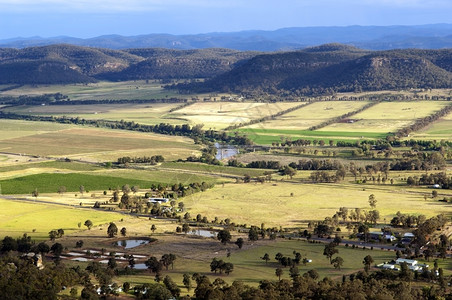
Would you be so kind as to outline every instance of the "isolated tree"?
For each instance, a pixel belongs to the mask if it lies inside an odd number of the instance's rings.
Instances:
[[[374,194],[371,194],[369,197],[368,201],[371,208],[374,209],[375,209],[377,202],[376,198]]]
[[[262,258],[266,263],[267,264],[270,259],[268,252],[267,254],[266,252]]]
[[[368,255],[365,258],[364,256],[363,262],[365,271],[368,272],[370,269],[371,264],[375,261],[373,260],[372,256]]]
[[[58,188],[58,192],[60,195],[65,193],[67,190],[65,186],[61,186]]]
[[[82,185],[79,186],[79,191],[82,196],[83,196],[83,195],[85,191],[85,187]]]
[[[324,255],[329,259],[330,263],[331,263],[332,260],[332,256],[337,253],[338,253],[338,250],[334,247],[336,247],[336,244],[332,243],[330,243],[326,245],[325,246],[323,254]]]
[[[56,243],[51,246],[50,251],[57,257],[59,257],[62,253],[64,248],[63,248],[62,244],[58,243]]]
[[[343,265],[344,260],[339,256],[338,256],[333,259],[332,259],[331,263],[333,264],[334,268],[335,268],[340,270],[342,265]]]
[[[300,276],[300,273],[298,267],[294,266],[292,266],[289,271],[289,274],[292,279],[293,280],[294,280]]]
[[[54,241],[58,236],[58,232],[55,230],[51,230],[48,234],[51,241]]]
[[[248,237],[250,241],[254,241],[258,240],[259,236],[257,231],[256,228],[252,227],[249,231],[248,233]]]
[[[121,228],[120,232],[122,236],[124,236],[125,237],[127,233],[127,229],[124,227],[122,228]]]
[[[191,280],[190,275],[185,273],[184,275],[183,273],[183,284],[185,288],[189,291],[190,291],[192,286],[191,285]]]
[[[123,193],[130,193],[131,190],[129,185],[127,184],[125,185],[123,185],[122,188],[121,187]]]
[[[231,240],[231,235],[229,231],[227,230],[220,230],[217,235],[217,239],[224,245]]]
[[[243,238],[238,238],[235,243],[239,248],[240,249],[242,249],[244,242]]]
[[[118,231],[118,229],[115,223],[111,222],[107,230],[107,233],[108,237],[112,238],[113,237],[117,235]]]
[[[135,194],[136,193],[140,190],[140,187],[139,186],[135,186],[135,185],[131,187],[131,191]]]
[[[156,224],[152,224],[151,228],[150,229],[152,232],[153,234],[157,228],[155,225]]]
[[[39,192],[37,188],[35,188],[32,193],[32,196],[36,198],[39,196]]]
[[[84,227],[85,225],[89,230],[91,229],[93,225],[92,221],[88,219],[88,221],[87,219],[84,223]]]
[[[285,166],[283,171],[283,175],[289,176],[291,180],[296,174],[296,170],[293,168],[289,166]]]
[[[117,263],[115,258],[114,257],[110,257],[108,260],[107,266],[109,267],[107,268],[114,269],[117,267]]]
[[[279,281],[281,281],[281,276],[283,275],[283,271],[282,268],[277,268],[275,271],[275,275],[277,276]]]
[[[188,223],[184,223],[182,226],[182,231],[186,234],[190,231],[190,227]]]

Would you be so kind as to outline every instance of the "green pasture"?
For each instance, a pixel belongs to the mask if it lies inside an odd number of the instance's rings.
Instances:
[[[393,251],[385,251],[354,249],[343,247],[338,247],[339,253],[333,257],[340,256],[345,260],[341,270],[337,270],[330,264],[328,259],[323,255],[323,251],[325,244],[314,244],[302,241],[288,240],[281,240],[273,242],[255,242],[251,248],[240,250],[233,249],[230,257],[223,256],[217,257],[225,261],[233,263],[234,267],[234,271],[229,275],[210,272],[210,260],[190,260],[182,258],[178,258],[175,263],[174,270],[164,271],[164,275],[168,274],[179,286],[184,294],[188,292],[182,285],[183,274],[186,273],[192,274],[196,272],[209,277],[212,283],[217,278],[221,278],[230,284],[234,281],[241,281],[252,286],[256,286],[261,280],[270,280],[275,281],[279,279],[275,274],[275,269],[282,266],[276,262],[274,257],[279,252],[285,256],[294,257],[293,251],[299,252],[302,256],[312,260],[312,262],[305,265],[301,264],[297,266],[301,274],[313,269],[318,271],[320,278],[329,277],[336,280],[340,280],[343,274],[349,274],[363,269],[362,261],[365,256],[371,255],[377,264],[394,259],[395,255]],[[121,282],[129,281],[132,285],[147,282],[152,275],[146,271],[141,274],[126,276],[121,276],[117,278]],[[282,267],[283,271],[282,279],[290,279],[289,272],[289,267]],[[269,254],[271,260],[267,263],[261,259],[265,253]]]
[[[247,168],[240,168],[225,166],[219,166],[203,164],[199,163],[181,162],[164,162],[158,167],[163,171],[167,169],[174,170],[184,170],[200,172],[206,174],[221,174],[239,176],[243,176],[244,174],[248,174],[252,177],[265,175],[263,173],[270,170]]]
[[[230,180],[223,178],[211,176],[210,174],[206,173],[182,172],[179,170],[170,171],[170,170],[154,168],[148,169],[107,169],[99,171],[87,172],[87,174],[117,177],[125,179],[137,179],[152,182],[156,182],[166,184],[187,184],[196,182],[201,183],[201,182],[214,183],[228,181]],[[145,188],[147,185],[139,187]]]
[[[419,131],[412,133],[408,139],[418,139],[435,140],[439,141],[440,140],[452,140],[452,119],[450,115],[438,121],[431,124],[425,128]]]
[[[319,141],[323,140],[327,146],[329,142],[332,139],[335,143],[339,141],[355,143],[359,139],[355,137],[346,137],[330,135],[327,137],[320,135],[306,135],[282,134],[276,134],[274,133],[270,134],[255,132],[255,129],[238,129],[238,133],[239,132],[245,133],[250,140],[259,145],[270,145],[273,143],[280,143],[288,139],[293,140],[302,139],[314,141],[315,140]],[[263,129],[262,132],[266,132]],[[368,139],[373,139],[371,138],[365,138]],[[359,137],[363,137],[362,135]]]
[[[93,175],[77,173],[61,174],[53,174],[44,173],[40,174],[26,176],[3,180],[0,181],[2,194],[30,194],[36,187],[40,193],[57,193],[59,186],[66,186],[68,192],[79,192],[79,187],[83,185],[86,191],[95,190],[107,190],[111,187],[113,189],[128,184],[131,186],[136,185],[145,188],[149,188],[152,183],[159,183],[142,180],[100,175]]]
[[[102,170],[103,168],[95,165],[83,163],[75,162],[51,161],[47,161],[43,162],[39,162],[27,163],[15,165],[0,167],[0,172],[8,172],[25,170],[31,168],[39,168],[37,169],[48,168],[75,171],[89,171]]]
[[[0,211],[0,238],[6,236],[19,237],[26,233],[34,239],[41,240],[48,240],[48,233],[50,230],[62,228],[66,234],[81,230],[77,227],[79,222],[83,223],[88,219],[92,221],[94,225],[98,225],[120,220],[125,217],[117,213],[109,212],[105,212],[87,209],[64,207],[56,205],[16,201],[14,200],[8,200],[0,198],[0,204],[2,208]]]
[[[191,215],[201,214],[211,219],[216,216],[221,219],[230,218],[234,222],[241,224],[259,225],[263,222],[269,226],[300,227],[310,220],[322,220],[326,217],[332,217],[340,207],[346,207],[350,209],[358,208],[369,210],[368,198],[370,194],[374,194],[378,202],[376,209],[380,211],[380,222],[387,224],[398,211],[410,214],[424,214],[429,217],[442,213],[449,215],[452,214],[452,207],[449,203],[438,202],[438,199],[452,196],[452,192],[448,190],[439,190],[440,198],[436,199],[429,198],[425,202],[424,194],[431,195],[431,190],[427,188],[412,188],[387,184],[365,184],[361,185],[344,182],[333,184],[314,184],[300,183],[295,177],[291,182],[278,180],[272,183],[247,183],[218,185],[207,191],[189,196],[182,199]],[[299,172],[297,178],[307,177],[310,172]]]
[[[35,135],[47,133],[54,133],[63,130],[69,129],[75,127],[73,125],[61,124],[46,122],[39,122],[16,120],[12,120],[0,119],[0,151],[8,152],[3,145],[6,140],[25,137]]]
[[[240,128],[235,131],[245,134],[257,144],[270,144],[274,142],[280,142],[287,138],[294,140],[298,139],[317,140],[322,140],[328,145],[329,140],[338,141],[355,142],[359,139],[378,139],[386,137],[385,133],[373,132],[363,132],[341,131],[326,131],[318,130],[314,131],[304,130],[276,129],[252,128]]]

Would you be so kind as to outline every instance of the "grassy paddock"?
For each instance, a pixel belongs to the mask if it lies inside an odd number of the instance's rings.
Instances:
[[[176,103],[151,103],[149,104],[102,104],[80,105],[65,105],[43,106],[23,106],[7,108],[5,111],[21,114],[26,114],[50,116],[64,116],[77,117],[89,120],[96,119],[111,120],[118,121],[122,120],[127,121],[133,121],[137,123],[150,125],[162,123],[183,124],[183,120],[167,117],[170,110],[182,104]]]
[[[0,151],[15,153],[25,153],[31,155],[65,157],[69,157],[77,159],[83,159],[95,161],[115,161],[118,157],[125,156],[150,156],[163,153],[165,159],[169,160],[181,158],[185,158],[191,155],[198,153],[199,146],[194,144],[193,140],[184,137],[176,136],[169,136],[149,133],[133,132],[121,130],[98,129],[98,128],[78,126],[79,127],[60,127],[60,124],[43,122],[37,124],[44,124],[51,129],[54,128],[57,130],[40,133],[35,131],[31,134],[27,136],[12,137],[2,140],[0,147]],[[11,121],[9,125],[14,126],[15,122]],[[34,124],[26,124],[31,126]]]
[[[322,129],[326,131],[334,131],[367,132],[378,132],[385,133],[395,131],[400,128],[412,123],[417,119],[430,115],[439,110],[449,103],[446,101],[413,101],[411,102],[382,102],[364,111],[353,116],[352,118],[359,120],[353,123],[335,123]]]
[[[357,110],[368,103],[367,101],[325,101],[323,102],[317,102],[301,108],[270,121],[251,125],[245,128],[271,129],[286,130],[305,130],[312,126],[317,125],[329,119],[340,116],[346,113]]]
[[[195,194],[181,199],[193,216],[199,213],[212,219],[216,216],[221,219],[230,218],[234,222],[241,224],[259,225],[263,222],[269,226],[276,226],[295,227],[305,225],[307,220],[322,220],[326,217],[332,217],[339,207],[358,208],[369,210],[368,198],[370,194],[374,194],[378,201],[376,210],[379,210],[381,218],[380,222],[389,222],[397,211],[410,214],[424,214],[429,217],[442,213],[450,215],[452,211],[452,206],[431,199],[424,201],[423,195],[432,192],[426,188],[409,188],[402,186],[380,185],[360,185],[344,183],[334,184],[302,184],[294,182],[276,182],[261,184],[228,184],[224,186],[219,186],[199,194]],[[440,196],[452,196],[451,191],[441,191]]]
[[[204,129],[222,129],[232,125],[237,125],[243,123],[249,122],[250,120],[262,118],[290,108],[300,104],[298,103],[265,103],[243,102],[199,102],[169,114],[169,116],[188,120],[192,124],[204,124]]]
[[[182,170],[201,172],[208,174],[222,174],[239,176],[243,176],[244,174],[248,174],[251,176],[260,176],[264,175],[264,172],[270,170],[247,168],[240,168],[224,166],[220,166],[210,165],[198,163],[182,162],[183,163],[177,162],[163,162],[159,168],[163,170],[167,169]]]
[[[79,222],[83,223],[88,219],[92,221],[94,225],[98,225],[119,220],[125,217],[117,213],[96,211],[91,209],[86,209],[68,208],[49,204],[31,203],[8,200],[0,198],[0,204],[2,208],[0,212],[0,229],[1,227],[0,237],[8,236],[19,237],[26,233],[34,239],[40,240],[44,240],[48,239],[48,232],[53,229],[57,229],[62,228],[66,235],[80,230],[77,226]]]
[[[92,175],[76,173],[68,174],[52,174],[42,173],[44,174],[39,174],[20,177],[0,181],[2,194],[30,194],[36,187],[40,193],[52,193],[57,192],[60,186],[66,186],[68,192],[78,192],[81,185],[84,185],[86,191],[95,190],[107,190],[110,188],[120,187],[126,184],[133,185],[137,185],[143,188],[149,187],[153,183],[158,183],[157,181],[153,182],[149,181],[126,178],[98,175]]]

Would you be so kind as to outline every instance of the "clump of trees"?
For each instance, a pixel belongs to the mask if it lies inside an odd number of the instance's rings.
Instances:
[[[117,159],[117,163],[120,164],[136,163],[138,164],[142,163],[144,164],[145,163],[153,165],[163,162],[164,162],[165,158],[161,155],[156,155],[149,157],[145,156],[141,157],[131,157],[127,156],[123,157]]]

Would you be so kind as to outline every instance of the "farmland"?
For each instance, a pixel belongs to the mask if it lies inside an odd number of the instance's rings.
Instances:
[[[130,155],[137,156],[150,156],[159,154],[165,149],[167,159],[184,158],[196,153],[199,148],[189,139],[182,137],[173,137],[155,134],[122,131],[63,125],[52,123],[45,123],[44,127],[33,128],[33,122],[14,121],[4,120],[2,130],[6,132],[0,147],[0,151],[7,152],[41,156],[64,157],[94,161],[114,161],[119,157]],[[26,123],[24,132],[19,129]],[[8,128],[13,128],[10,134]]]
[[[210,128],[219,130],[229,126],[248,122],[252,120],[272,115],[279,112],[296,106],[298,103],[263,103],[241,102],[209,102],[205,103],[196,103],[176,111],[169,115],[179,118],[187,120],[192,124],[203,124],[206,129]]]
[[[168,116],[169,111],[179,106],[179,104],[153,103],[151,104],[102,104],[80,105],[66,105],[42,106],[28,106],[14,107],[4,110],[7,111],[22,114],[43,115],[77,117],[89,120],[93,120],[98,119],[120,121],[121,120],[143,124],[152,125],[161,123],[182,124],[186,121]]]
[[[337,184],[304,184],[284,182],[279,182],[274,184],[227,184],[205,192],[201,195],[197,194],[187,197],[184,201],[189,210],[212,218],[216,216],[223,219],[232,216],[233,221],[240,224],[258,225],[264,223],[268,226],[296,227],[305,225],[309,221],[322,219],[333,216],[341,206],[351,208],[369,209],[368,202],[368,196],[373,193],[378,200],[378,208],[382,219],[390,220],[398,210],[411,214],[424,214],[428,216],[432,216],[442,213],[452,214],[449,206],[436,201],[425,201],[423,195],[432,191],[424,189],[410,189],[385,185],[370,185],[363,186],[345,183]],[[254,214],[246,214],[251,206]],[[445,192],[444,196],[451,197],[452,193]]]
[[[61,228],[68,234],[80,231],[78,227],[78,222],[84,223],[85,220],[90,219],[95,226],[124,218],[120,214],[114,213],[101,212],[88,209],[79,209],[67,207],[63,207],[51,204],[31,203],[8,200],[0,198],[0,204],[2,207],[0,214],[0,226],[2,229],[2,237],[7,235],[17,237],[25,233],[34,238],[40,240],[44,240],[48,239],[48,232],[51,230]]]
[[[352,119],[359,120],[352,123],[336,123],[321,129],[326,131],[357,132],[377,132],[384,133],[393,132],[400,128],[412,123],[415,119],[427,116],[447,105],[448,103],[444,101],[421,101],[417,102],[388,102],[380,103],[364,111],[353,116]]]
[[[349,101],[327,101],[323,102],[317,102],[289,113],[277,119],[257,124],[251,125],[245,128],[269,129],[291,130],[305,130],[311,127],[319,124],[326,120],[343,115],[344,114],[358,109],[367,104],[369,102],[363,101],[357,101],[353,102]]]
[[[452,215],[450,189],[432,189],[431,184],[407,184],[407,176],[417,180],[429,172],[437,174],[450,169],[450,161],[445,160],[446,169],[421,169],[401,171],[373,169],[375,164],[388,163],[388,167],[405,156],[426,159],[436,148],[425,151],[418,145],[416,149],[422,157],[408,145],[376,149],[355,146],[360,140],[385,141],[387,133],[434,113],[449,103],[442,101],[381,102],[350,117],[353,122],[340,122],[315,130],[308,129],[361,108],[370,101],[318,101],[262,122],[226,131],[224,135],[245,134],[256,143],[273,147],[238,146],[240,154],[235,156],[235,167],[227,165],[229,158],[219,161],[208,158],[213,148],[206,136],[174,136],[134,131],[55,123],[0,119],[0,195],[2,236],[20,237],[25,232],[38,241],[46,241],[50,230],[63,228],[66,236],[55,240],[71,251],[79,251],[74,246],[80,240],[84,241],[83,250],[90,249],[115,252],[125,250],[113,245],[113,241],[134,237],[158,239],[148,246],[141,246],[128,252],[145,257],[174,253],[177,258],[174,270],[164,270],[162,274],[171,276],[184,293],[191,293],[182,286],[182,274],[197,272],[214,280],[217,276],[231,284],[235,279],[256,287],[263,280],[276,280],[275,271],[280,265],[273,259],[277,252],[290,257],[295,250],[313,262],[297,266],[301,273],[314,269],[322,276],[327,276],[338,282],[345,275],[363,270],[363,257],[371,254],[375,264],[394,259],[394,251],[377,250],[379,244],[375,241],[375,250],[339,246],[339,256],[345,260],[342,269],[335,269],[323,255],[325,244],[297,240],[305,230],[314,235],[314,227],[324,221],[331,228],[331,233],[358,244],[356,233],[362,223],[374,233],[389,225],[398,212],[415,217],[422,215],[429,218],[442,214],[449,220]],[[261,119],[303,104],[299,102],[271,103],[218,101],[194,102],[186,106],[165,103],[14,106],[4,110],[26,115],[65,116],[89,119],[124,120],[149,125],[160,123],[203,125],[203,129],[221,130],[231,125],[238,125]],[[344,177],[317,184],[310,175],[319,170],[333,177],[341,168],[298,169],[294,175],[284,175],[285,165],[293,166],[304,160],[321,160],[331,165],[337,162],[343,165]],[[449,136],[448,122],[452,122],[449,115],[420,131],[413,133],[414,137],[430,139]],[[112,279],[119,284],[128,281],[134,285],[149,282],[153,276],[149,271],[122,271],[127,262],[120,261],[118,268],[123,274]],[[230,230],[232,240],[223,245],[215,238],[203,238],[180,232],[185,224],[191,231],[198,227],[211,231]],[[234,271],[228,276],[211,272],[208,266],[214,257],[234,264]],[[165,161],[116,163],[118,158],[127,156],[135,158],[162,154]],[[112,221],[127,230],[127,236],[106,238],[106,224]],[[341,208],[360,212],[362,219],[352,220],[351,216],[333,222],[333,217]],[[278,161],[278,167],[245,168],[242,163]],[[250,226],[264,227],[273,231],[261,232],[258,240],[248,240]],[[277,145],[291,139],[316,140],[310,145]],[[139,187],[138,191],[130,192],[130,203],[122,200],[124,185]],[[144,197],[168,197],[175,201],[154,205]],[[376,224],[366,219],[371,210],[377,210],[379,215]],[[91,219],[95,226],[91,231],[77,224]],[[68,265],[86,268],[87,262],[76,262],[64,259]],[[411,232],[416,228],[390,227],[395,232]],[[233,242],[242,237],[245,245],[239,249]],[[370,194],[378,200],[375,207],[369,205]],[[288,268],[283,271],[282,279],[291,279]],[[447,270],[452,264],[446,260],[439,265]],[[268,264],[261,259],[266,252],[271,256]],[[351,142],[345,147],[335,145],[339,141]],[[119,198],[113,202],[113,192],[119,189]],[[193,194],[188,185],[199,184]],[[435,239],[449,228],[431,235]],[[352,166],[362,169],[353,176]],[[445,146],[442,153],[447,157],[449,149]],[[40,192],[35,198],[31,195],[35,189]],[[64,185],[65,192],[56,193]],[[152,224],[158,228],[150,231]],[[394,247],[382,241],[382,245]]]

